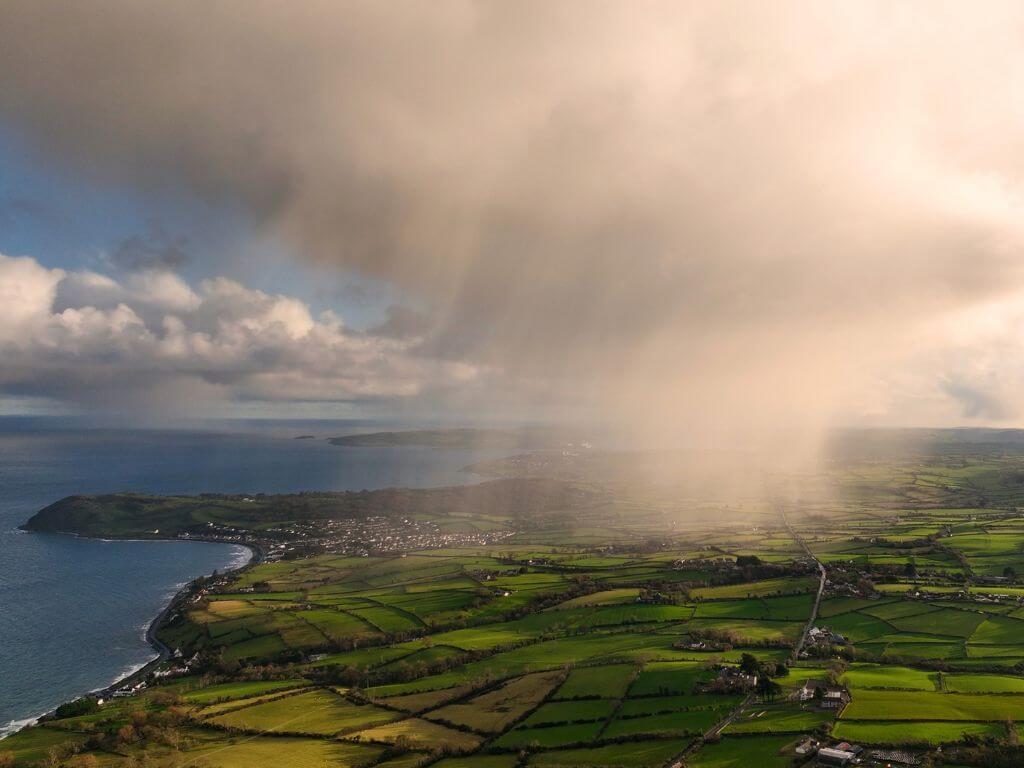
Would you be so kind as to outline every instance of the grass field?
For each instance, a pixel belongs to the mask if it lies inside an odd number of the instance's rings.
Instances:
[[[629,697],[652,696],[659,696],[691,693],[697,683],[711,676],[700,664],[688,662],[659,662],[650,664],[644,667],[628,690]]]
[[[893,689],[923,691],[936,691],[938,686],[936,673],[903,667],[879,665],[854,665],[845,671],[839,681],[852,689],[863,688]]]
[[[608,719],[616,707],[616,701],[605,699],[598,700],[560,701],[545,703],[531,713],[522,724],[527,727],[574,722],[596,722]]]
[[[578,668],[571,670],[565,682],[560,686],[555,695],[556,699],[567,699],[597,697],[602,698],[621,698],[638,672],[636,665],[618,664],[614,665]]]
[[[763,733],[767,734],[786,733],[803,733],[811,731],[832,720],[832,714],[790,704],[783,705],[755,706],[726,729],[727,734],[744,734]]]
[[[329,765],[339,768],[361,768],[375,761],[382,753],[382,748],[317,739],[257,737],[239,740],[234,743],[218,744],[187,752],[188,764],[203,768],[249,768],[253,766],[286,765],[292,768],[320,768]]]
[[[601,731],[603,724],[599,722],[590,722],[586,723],[574,723],[550,727],[533,727],[519,726],[507,732],[494,742],[495,747],[507,749],[517,749],[533,746],[543,748],[553,748],[586,743],[593,741]]]
[[[219,684],[184,693],[183,696],[188,702],[200,705],[223,701],[245,698],[262,694],[276,693],[309,685],[308,681],[301,679],[292,680],[237,682]]]
[[[720,742],[708,745],[695,754],[688,762],[688,768],[736,768],[747,765],[754,765],[772,768],[782,768],[791,764],[792,752],[787,749],[795,740],[790,736],[764,736],[762,737],[725,737]]]
[[[434,768],[515,768],[518,761],[518,755],[487,755],[480,754],[469,757],[446,758],[433,764]]]
[[[481,744],[483,738],[418,718],[408,718],[391,723],[360,731],[347,737],[352,740],[362,742],[375,742],[393,745],[399,738],[407,740],[412,746],[428,749],[438,749],[447,746],[458,751],[470,751]]]
[[[782,689],[778,699],[752,699],[717,741],[705,744],[688,756],[687,768],[790,765],[795,741],[812,733],[874,745],[940,745],[971,736],[999,746],[1014,738],[1006,723],[1024,720],[1024,570],[1024,447],[1017,448],[848,459],[822,468],[820,497],[808,492],[781,517],[775,504],[680,495],[680,489],[611,482],[617,467],[583,453],[571,457],[545,453],[543,467],[573,464],[561,507],[541,509],[527,490],[513,503],[493,510],[491,498],[460,507],[457,492],[438,489],[440,508],[413,502],[418,492],[396,491],[385,496],[409,520],[429,526],[447,538],[438,548],[351,556],[331,553],[262,563],[220,579],[185,605],[159,635],[198,667],[185,677],[156,681],[150,691],[106,703],[96,712],[53,720],[1,742],[23,768],[44,760],[68,761],[71,745],[88,743],[102,768],[145,758],[215,768],[350,766],[361,768],[518,768],[529,767],[662,768],[697,736],[739,707],[746,694],[698,692],[741,661],[773,676]],[[284,511],[306,510],[298,530],[369,499],[313,495],[247,504],[238,499],[120,500],[119,505],[149,504],[157,521],[232,522],[261,531],[283,524]],[[831,631],[796,663],[793,650],[812,611],[818,568],[806,559],[794,531],[828,567],[829,582],[814,625]],[[836,679],[853,697],[840,716],[786,698],[808,679]],[[115,735],[131,722],[135,738],[122,744]],[[500,532],[499,543],[481,543],[484,533]],[[457,542],[458,532],[475,532],[473,543]]]
[[[868,744],[914,744],[918,743],[937,744],[956,741],[966,735],[983,736],[1005,736],[1005,727],[998,723],[948,722],[898,722],[848,721],[844,719],[836,724],[833,733],[837,738]]]
[[[964,674],[953,674],[943,676],[943,686],[945,690],[953,692],[972,693],[1024,693],[1024,678],[1005,675],[980,674],[976,675]]]
[[[271,701],[236,710],[211,718],[209,722],[219,726],[260,733],[267,732],[331,735],[343,731],[365,728],[369,725],[388,722],[397,718],[396,714],[368,704],[356,705],[346,700],[340,695],[325,690],[315,690],[306,693],[278,698]]]
[[[764,597],[778,595],[786,595],[813,591],[817,586],[817,582],[813,579],[792,579],[780,578],[723,586],[700,588],[691,591],[692,597],[707,600],[733,599],[753,597]]]
[[[860,690],[842,713],[842,721],[853,720],[896,720],[905,721],[926,720],[997,721],[1016,720],[1024,718],[1024,696],[1009,696],[989,697],[958,693],[916,692],[911,696],[895,691]]]
[[[720,710],[706,709],[697,709],[690,711],[683,711],[632,717],[618,717],[609,724],[604,735],[609,738],[614,738],[644,734],[677,736],[685,734],[696,735],[706,731],[724,716]]]
[[[0,741],[0,752],[10,751],[21,764],[35,763],[43,760],[52,749],[66,745],[78,745],[85,741],[86,735],[55,728],[37,727],[21,731]]]
[[[488,733],[499,732],[537,706],[562,680],[560,673],[540,673],[524,676],[503,685],[497,689],[474,697],[462,703],[446,705],[425,715],[428,719],[441,721],[465,727],[474,731]]]
[[[660,740],[640,743],[616,744],[601,748],[560,750],[541,753],[530,757],[527,765],[547,768],[654,768],[662,766],[668,759],[682,750],[687,742],[683,740]]]

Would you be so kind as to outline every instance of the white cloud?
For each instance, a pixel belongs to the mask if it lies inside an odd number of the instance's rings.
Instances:
[[[429,389],[474,379],[479,369],[462,363],[432,360],[417,354],[416,338],[398,339],[349,331],[335,314],[327,311],[315,319],[306,304],[292,297],[265,293],[224,278],[203,281],[196,292],[175,273],[156,271],[131,275],[123,282],[91,272],[68,273],[43,267],[32,258],[0,256],[0,389],[15,393],[44,394],[67,400],[116,403],[119,398],[163,400],[174,389],[191,398],[197,391],[224,399],[244,399],[337,401],[418,396]]]
[[[41,324],[45,323],[49,309],[53,302],[57,286],[65,275],[61,270],[47,270],[30,258],[12,258],[0,256],[0,341],[12,344],[21,344]]]

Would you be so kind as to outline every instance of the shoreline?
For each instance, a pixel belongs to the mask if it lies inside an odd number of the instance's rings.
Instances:
[[[173,651],[158,639],[157,633],[179,601],[188,594],[196,580],[212,574],[199,574],[177,589],[156,616],[148,623],[144,636],[145,641],[158,655],[128,674],[122,674],[110,683],[78,695],[58,705],[89,696],[105,698],[114,691],[130,683],[138,683],[173,655]],[[88,536],[76,533],[63,532],[33,531],[18,527],[27,533],[51,533],[101,541],[166,541],[229,544],[248,550],[250,554],[246,561],[238,565],[225,568],[222,573],[235,573],[263,561],[263,551],[254,544],[208,538],[180,539],[176,537],[113,537]],[[0,726],[0,743],[8,737],[18,733],[26,728],[42,724],[57,711],[55,707],[38,715],[10,721]],[[10,726],[10,731],[3,731]]]
[[[129,683],[143,679],[154,669],[173,655],[173,651],[157,638],[157,633],[179,601],[188,594],[195,580],[212,574],[203,574],[194,578],[175,592],[167,603],[148,625],[144,636],[146,641],[157,653],[157,657],[151,660],[137,670],[116,680],[109,685],[91,692],[101,694],[113,691]],[[223,573],[240,571],[249,566],[258,564],[263,560],[262,552],[253,545],[236,542],[217,541],[210,539],[190,539],[186,541],[197,541],[209,543],[227,543],[247,549],[251,554],[244,563],[234,567],[226,568]],[[169,538],[164,541],[184,541],[176,538]],[[141,541],[151,541],[157,539],[137,539]]]

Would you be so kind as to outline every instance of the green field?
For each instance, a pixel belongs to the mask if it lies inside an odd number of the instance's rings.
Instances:
[[[476,732],[491,733],[500,732],[536,707],[562,679],[558,673],[539,673],[522,677],[505,684],[494,690],[469,699],[463,703],[446,705],[424,716],[429,719],[464,727]]]
[[[670,758],[681,751],[688,742],[681,740],[659,740],[639,743],[616,744],[601,748],[561,750],[541,753],[530,758],[527,765],[547,768],[656,768],[661,766]]]
[[[189,751],[187,755],[188,764],[203,768],[250,768],[257,765],[287,765],[296,768],[320,768],[328,764],[340,768],[360,768],[375,761],[383,751],[379,748],[317,739],[271,738],[264,737],[242,740],[235,743],[224,744],[216,743],[206,748]]]
[[[970,693],[1024,693],[1024,678],[1005,675],[983,675],[958,674],[943,676],[943,689],[953,692]]]
[[[762,733],[766,734],[787,733],[805,733],[832,721],[832,713],[819,711],[811,708],[787,704],[754,707],[726,729],[727,734],[747,734]]]
[[[709,677],[708,673],[699,664],[688,662],[659,662],[645,666],[630,687],[628,693],[630,697],[659,696],[691,693],[697,683]]]
[[[565,682],[561,685],[554,696],[558,699],[592,698],[618,698],[624,695],[630,684],[639,671],[635,665],[619,664],[615,665],[592,667],[584,667],[571,670]]]
[[[308,680],[296,679],[297,680],[233,682],[209,686],[201,689],[184,693],[184,698],[189,702],[199,705],[244,698],[258,695],[280,692],[301,687],[309,684]]]
[[[236,710],[211,718],[210,723],[218,726],[260,733],[268,732],[330,735],[346,730],[352,730],[396,719],[397,715],[369,704],[355,705],[336,693],[320,690],[280,698]]]
[[[697,753],[688,763],[689,768],[738,768],[745,765],[755,765],[773,768],[780,768],[791,765],[792,752],[787,749],[795,740],[790,736],[764,736],[762,737],[725,737],[718,743],[709,745]]]
[[[836,724],[833,733],[837,738],[869,744],[894,745],[923,743],[934,744],[957,741],[966,735],[985,736],[998,736],[1005,735],[1005,728],[999,723],[949,722],[891,722],[849,721],[843,720]]]
[[[911,696],[895,691],[862,690],[856,693],[852,701],[842,714],[842,720],[898,720],[903,721],[926,720],[1003,721],[1008,719],[1017,720],[1024,717],[1024,696],[1009,696],[989,697],[958,693],[916,692]]]
[[[107,701],[95,711],[65,715],[0,742],[19,767],[73,764],[75,749],[94,756],[102,768],[133,765],[200,767],[478,768],[661,768],[692,744],[686,768],[792,765],[794,744],[805,737],[918,750],[969,748],[993,755],[1013,749],[1024,705],[1024,441],[965,448],[963,435],[941,435],[936,449],[847,456],[826,466],[793,502],[727,498],[639,481],[602,453],[544,454],[537,462],[553,475],[459,488],[258,497],[86,497],[57,506],[38,521],[41,530],[74,523],[86,534],[132,535],[166,525],[169,532],[232,524],[256,538],[374,517],[395,537],[414,522],[444,538],[431,547],[386,551],[295,552],[204,583],[177,606],[159,636],[193,665],[186,674],[151,679],[145,692]],[[844,686],[852,699],[840,713],[794,697],[808,679]],[[813,609],[819,574],[803,543],[827,566],[829,582],[813,625],[824,631],[798,655],[796,646]],[[748,699],[749,677],[732,687],[739,664],[756,672],[761,685]],[[734,714],[720,737],[699,743],[698,736]],[[486,464],[500,478],[517,465],[500,460]],[[140,511],[153,516],[145,528],[132,516]],[[685,457],[676,456],[664,466],[685,467]]]
[[[852,689],[867,688],[933,691],[937,690],[937,677],[935,673],[903,667],[878,665],[854,665],[842,675],[841,682]]]

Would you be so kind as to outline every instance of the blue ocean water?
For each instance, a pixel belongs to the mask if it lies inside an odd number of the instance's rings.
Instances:
[[[130,491],[158,493],[271,492],[464,484],[475,479],[462,470],[467,464],[505,453],[412,447],[390,448],[340,448],[320,438],[355,431],[343,424],[272,424],[189,431],[120,430],[55,427],[49,420],[0,419],[0,733],[81,693],[102,687],[154,657],[144,638],[145,629],[179,587],[194,577],[246,561],[249,552],[235,546],[194,542],[143,542],[86,540],[70,536],[28,533],[16,529],[37,510],[70,494]],[[294,440],[300,434],[316,434],[316,439]]]

